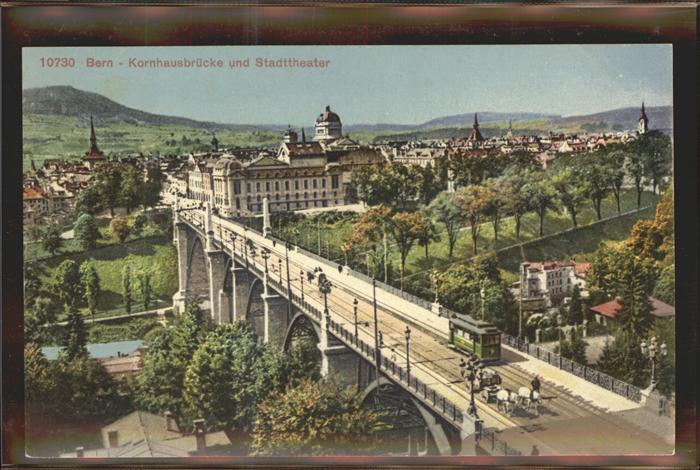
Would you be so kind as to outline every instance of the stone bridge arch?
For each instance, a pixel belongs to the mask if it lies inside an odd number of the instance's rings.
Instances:
[[[432,455],[452,455],[456,453],[452,440],[441,423],[440,419],[414,399],[411,395],[385,377],[380,377],[379,380],[373,380],[363,391],[362,405],[388,415],[389,419],[397,428],[388,431],[384,437],[400,451],[408,449],[410,454],[426,453]]]
[[[264,302],[261,295],[264,293],[263,282],[258,278],[254,276],[250,276],[250,284],[248,292],[248,297],[246,303],[245,316],[240,320],[244,320],[252,326],[256,334],[261,337],[263,336],[264,324]]]

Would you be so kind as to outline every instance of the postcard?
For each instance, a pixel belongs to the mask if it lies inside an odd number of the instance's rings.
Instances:
[[[670,44],[569,45],[24,47],[22,53],[22,189],[26,456],[36,458],[120,459],[218,457],[229,463],[239,458],[349,456],[426,458],[432,456],[645,456],[674,454],[676,403],[673,50]]]

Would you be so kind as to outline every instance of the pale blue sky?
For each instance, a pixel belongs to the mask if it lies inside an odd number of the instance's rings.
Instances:
[[[620,107],[638,106],[643,98],[649,106],[672,105],[672,47],[667,45],[529,45],[525,46],[302,46],[31,48],[24,48],[23,88],[57,85],[67,85],[102,94],[124,105],[150,112],[228,123],[286,123],[310,125],[325,105],[330,104],[346,124],[386,122],[416,124],[441,116],[477,111],[514,112],[537,112],[571,115],[593,113]],[[130,57],[141,59],[219,58],[225,61],[224,69],[134,69],[127,66]],[[293,57],[330,59],[326,69],[263,69],[252,66],[256,57],[276,58]],[[75,57],[76,68],[41,68],[40,57]],[[113,69],[88,69],[84,67],[86,57],[115,60]],[[251,58],[251,68],[229,69],[228,59]]]

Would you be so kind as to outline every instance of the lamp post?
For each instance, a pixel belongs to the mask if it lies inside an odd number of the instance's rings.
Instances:
[[[304,295],[304,273],[303,269],[300,269],[300,274],[301,294],[301,298],[302,304],[305,300]]]
[[[656,384],[655,369],[656,363],[661,357],[665,357],[668,353],[667,346],[665,342],[658,346],[656,337],[652,337],[648,343],[644,339],[641,343],[640,346],[642,354],[651,361],[651,387],[653,388]]]
[[[376,281],[373,277],[372,281],[373,293],[373,310],[374,326],[375,348],[375,353],[376,375],[377,381],[379,381],[379,374],[381,367],[381,359],[379,343],[378,320],[377,310],[376,287]]]
[[[480,289],[481,310],[481,320],[485,320],[485,290],[483,286]]]
[[[292,316],[292,296],[290,275],[289,264],[289,249],[290,243],[287,241],[285,241],[285,254],[286,274],[287,300],[287,322],[288,324]]]
[[[326,324],[327,328],[330,328],[330,314],[328,309],[327,296],[331,291],[332,285],[330,281],[324,274],[319,274],[319,292],[323,295],[324,301],[324,313],[326,320]]]
[[[268,260],[270,256],[270,252],[267,248],[263,248],[261,252],[261,255],[264,261],[264,289],[266,296],[268,293]]]
[[[460,359],[460,370],[461,376],[469,382],[470,386],[470,402],[468,410],[468,414],[478,419],[478,415],[474,395],[474,382],[476,378],[476,370],[477,368],[472,360],[470,359],[469,363],[465,363],[464,359]]]
[[[410,351],[410,342],[411,330],[409,326],[406,326],[405,332],[406,346],[406,363],[407,377],[407,381],[409,385],[409,389],[410,387],[410,357],[409,359]]]
[[[281,258],[278,257],[278,267],[279,279],[280,287],[282,284],[282,262]]]
[[[358,310],[358,301],[356,297],[353,301],[353,305],[354,323],[354,331],[356,340],[357,342],[358,334],[358,322],[357,318]]]

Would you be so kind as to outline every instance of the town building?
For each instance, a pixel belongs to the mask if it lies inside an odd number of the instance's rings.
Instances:
[[[210,433],[206,431],[204,419],[194,420],[194,431],[186,432],[179,427],[171,413],[166,411],[163,416],[137,410],[124,416],[100,429],[102,447],[86,449],[81,446],[73,452],[61,454],[61,458],[121,458],[182,457],[209,455],[225,455],[233,453],[233,446],[224,431]]]
[[[523,262],[520,266],[519,290],[523,300],[543,299],[547,307],[552,306],[553,300],[560,299],[571,295],[574,286],[578,286],[585,297],[585,274],[590,269],[591,263],[580,263],[572,262],[552,261],[550,262]]]
[[[614,323],[621,307],[620,302],[616,299],[594,306],[589,309],[597,323],[605,325],[615,324]],[[658,319],[666,319],[675,317],[675,308],[655,298],[650,296],[649,301],[651,305],[651,314]]]

